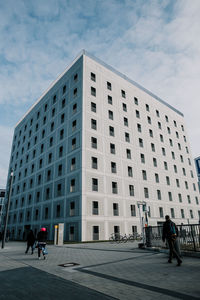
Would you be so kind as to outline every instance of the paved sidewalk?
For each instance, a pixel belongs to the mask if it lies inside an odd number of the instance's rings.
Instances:
[[[147,251],[138,249],[136,243],[117,244],[105,243],[96,243],[68,244],[61,247],[57,247],[52,245],[48,246],[48,256],[47,260],[38,260],[36,251],[34,255],[24,253],[26,247],[25,243],[15,242],[6,243],[5,249],[0,249],[0,299],[3,300],[48,299],[103,299],[156,299],[188,299],[200,299],[200,286],[199,282],[200,266],[200,258],[184,257],[183,264],[181,267],[176,267],[176,260],[172,264],[168,264],[166,254]],[[58,266],[65,263],[66,267]],[[76,263],[75,267],[70,263]]]

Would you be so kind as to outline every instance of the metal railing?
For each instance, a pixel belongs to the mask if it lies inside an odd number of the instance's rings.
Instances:
[[[196,251],[200,252],[200,224],[188,224],[184,225],[177,225],[178,231],[178,238],[179,246],[181,250],[192,251]],[[146,242],[147,247],[158,247],[165,248],[166,246],[164,242],[163,244],[162,237],[162,233],[163,227],[161,226],[149,226],[145,228],[145,232]]]

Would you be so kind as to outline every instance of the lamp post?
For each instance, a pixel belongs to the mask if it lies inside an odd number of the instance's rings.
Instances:
[[[6,237],[7,230],[8,218],[9,213],[10,201],[12,191],[13,175],[14,174],[13,170],[11,170],[10,177],[9,187],[8,198],[6,212],[5,220],[4,229],[2,240],[2,249],[4,248]]]

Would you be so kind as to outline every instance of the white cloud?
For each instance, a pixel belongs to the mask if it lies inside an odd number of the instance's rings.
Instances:
[[[27,110],[74,58],[80,50],[84,48],[136,81],[184,113],[194,155],[199,157],[199,142],[200,130],[198,113],[200,105],[198,99],[200,92],[199,82],[200,72],[199,56],[200,52],[200,0],[184,0],[175,1],[171,0],[158,1],[126,0],[122,1],[90,0],[83,1],[79,0],[69,1],[62,0],[40,1],[19,1],[17,6],[14,0],[8,0],[0,3],[0,64],[1,68],[0,79],[0,121],[3,126],[13,126]],[[6,152],[11,152],[8,143]]]

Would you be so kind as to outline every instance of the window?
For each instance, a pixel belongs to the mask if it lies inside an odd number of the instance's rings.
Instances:
[[[67,93],[66,92],[66,85],[64,85],[63,88],[63,94]]]
[[[142,147],[143,147],[143,139],[139,138],[139,146]]]
[[[76,102],[73,106],[73,113],[74,115],[77,111],[77,104]]]
[[[179,187],[180,187],[180,184],[179,179],[176,179],[176,186]]]
[[[137,127],[138,132],[142,132],[141,123],[140,125],[138,122]]]
[[[159,183],[159,176],[156,172],[155,174],[155,182],[158,183]]]
[[[65,118],[65,114],[63,114],[65,113],[61,114],[60,120],[61,118],[60,122],[61,120],[61,124],[64,123]]]
[[[111,154],[115,154],[116,153],[115,148],[115,144],[110,143],[110,152]]]
[[[174,172],[177,173],[177,167],[178,166],[174,165]]]
[[[190,216],[192,220],[194,218],[193,213],[193,212],[194,211],[190,210]]]
[[[91,72],[90,77],[92,81],[96,82],[96,75],[95,74]]]
[[[64,129],[61,129],[60,132],[60,140],[62,140],[64,136]]]
[[[157,196],[158,200],[161,200],[162,199],[161,195],[161,191],[159,190],[157,190]]]
[[[182,196],[179,192],[178,196],[179,202],[182,203]]]
[[[165,117],[166,122],[169,122],[168,116],[166,114]]]
[[[52,122],[51,125],[51,133],[54,129],[54,122]]]
[[[93,240],[99,240],[99,226],[93,226]]]
[[[56,100],[56,95],[54,95],[53,100],[53,104],[55,104]]]
[[[153,137],[153,132],[150,128],[149,130],[149,136],[152,137]]]
[[[61,176],[62,174],[63,168],[62,164],[58,166],[58,176]]]
[[[42,158],[41,160],[40,158],[39,164],[39,168],[42,168],[43,162]]]
[[[165,148],[162,148],[162,155],[165,156],[166,156],[166,153]]]
[[[162,129],[162,126],[160,122],[158,122],[158,128],[161,129]]]
[[[92,178],[92,191],[98,191],[98,179],[94,178]]]
[[[172,150],[172,153],[171,151],[172,159],[175,159],[175,154]]]
[[[170,192],[168,192],[169,201],[173,201],[172,197],[172,193]]]
[[[142,170],[142,176],[143,180],[147,180],[147,174],[145,170]]]
[[[141,153],[140,155],[141,163],[145,163],[145,155]]]
[[[49,153],[48,158],[48,163],[51,163],[52,161],[52,153]]]
[[[45,219],[48,219],[48,207],[45,207]]]
[[[167,175],[166,177],[166,184],[169,185],[170,185],[170,179]]]
[[[188,189],[188,183],[189,182],[185,181],[185,188]]]
[[[179,138],[179,135],[177,131],[176,132],[176,137]]]
[[[63,156],[63,146],[60,146],[59,149],[59,158]]]
[[[76,138],[73,138],[72,141],[72,150],[75,150],[76,148]]]
[[[154,153],[155,151],[155,146],[152,142],[151,144],[151,148]]]
[[[188,204],[192,203],[191,202],[191,200],[190,195],[187,195]]]
[[[131,159],[131,150],[130,149],[126,149],[126,151],[127,159]]]
[[[118,203],[113,203],[113,215],[115,216],[119,216],[119,207]]]
[[[76,127],[77,123],[75,119],[72,123],[72,131],[73,133],[76,129]]]
[[[167,127],[168,134],[171,134],[171,131],[169,127]]]
[[[128,175],[129,177],[133,177],[133,174],[132,167],[128,166]]]
[[[73,96],[76,97],[78,93],[78,92],[77,88],[74,88],[73,92]]]
[[[96,103],[92,102],[91,103],[91,111],[96,113]]]
[[[112,182],[112,193],[114,194],[118,194],[118,189],[117,182]]]
[[[172,208],[170,209],[171,213],[171,218],[175,218],[175,215],[174,208]]]
[[[144,190],[144,196],[145,198],[149,198],[149,193],[148,188],[145,187]]]
[[[91,167],[94,169],[98,169],[98,161],[97,157],[91,157]]]
[[[182,131],[184,131],[184,126],[182,124],[181,127]]]
[[[50,148],[53,144],[53,137],[51,137],[49,141],[49,146]]]
[[[136,117],[139,118],[140,118],[140,113],[137,109],[135,112],[136,113]]]
[[[114,127],[110,126],[109,127],[109,135],[111,136],[115,136],[114,129]]]
[[[182,168],[183,175],[186,176],[186,173],[185,168]]]
[[[157,159],[155,158],[153,158],[153,166],[156,167],[157,167]]]
[[[108,104],[111,104],[112,106],[112,98],[109,94],[108,96]]]
[[[50,198],[50,188],[47,188],[46,191],[46,200],[49,200]]]
[[[157,109],[156,112],[157,117],[160,117],[159,111]]]
[[[150,111],[149,106],[148,104],[144,105],[146,106],[146,111],[150,112],[148,111]]]
[[[121,90],[121,96],[124,98],[126,98],[126,94],[124,90]]]
[[[96,97],[96,88],[92,87],[91,88],[91,95]]]
[[[56,205],[56,218],[59,218],[60,216],[60,205],[58,205],[60,204]]]
[[[43,130],[42,133],[42,138],[46,137],[45,136],[45,130]]]
[[[46,116],[44,116],[43,121],[43,125],[47,124],[46,123],[46,119],[47,120]]]
[[[170,138],[169,141],[170,146],[173,146],[173,142]]]
[[[148,115],[147,117],[147,120],[150,125],[151,123],[151,119]]]
[[[110,120],[113,120],[113,113],[110,109],[108,112],[108,116]]]
[[[54,107],[52,110],[51,116],[54,117],[55,115],[55,111],[56,111]]]
[[[63,109],[65,106],[66,102],[65,97],[62,101],[62,105],[61,105]]]
[[[97,149],[97,138],[93,137],[91,137],[91,147],[95,149]]]
[[[69,213],[70,217],[74,216],[75,214],[75,202],[70,202],[70,212]]]
[[[73,78],[75,82],[78,80],[78,75],[77,72],[74,76],[74,78]]]
[[[161,207],[159,207],[159,210],[160,218],[163,218],[164,217],[163,208]]]
[[[194,182],[193,185],[193,190],[196,191],[196,186]]]
[[[97,121],[95,119],[91,119],[91,129],[97,130]]]
[[[51,170],[48,170],[47,173],[47,181],[51,180]]]
[[[130,138],[129,133],[125,132],[125,140],[126,142],[130,142]]]
[[[138,98],[134,97],[134,101],[135,105],[138,105]]]
[[[75,179],[71,179],[70,186],[70,190],[71,194],[73,192],[75,192]]]
[[[108,90],[112,90],[112,86],[110,82],[107,82],[107,88]]]
[[[127,112],[127,105],[124,103],[122,103],[123,111]]]
[[[76,168],[76,159],[74,156],[71,160],[71,162],[70,171],[74,171]]]
[[[98,201],[93,201],[92,204],[92,214],[94,215],[98,215],[99,213]]]
[[[111,173],[117,173],[116,163],[115,162],[111,162]]]
[[[61,196],[62,186],[63,185],[59,184],[57,186],[57,195],[58,197]]]
[[[128,128],[128,118],[124,117],[124,126],[127,126]]]
[[[131,216],[135,217],[136,215],[136,206],[131,204],[130,206]]]

